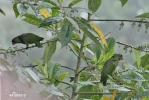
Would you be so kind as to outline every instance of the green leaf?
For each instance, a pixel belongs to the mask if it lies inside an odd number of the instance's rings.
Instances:
[[[19,12],[17,8],[17,4],[16,2],[13,6],[13,8],[15,15],[16,19],[19,15]]]
[[[140,66],[144,68],[146,67],[147,68],[148,63],[149,65],[149,54],[148,53],[146,54],[145,55],[141,57],[141,61]],[[134,65],[137,66],[137,62],[135,62]]]
[[[5,59],[1,58],[0,59],[0,68],[1,66],[4,67],[11,66]],[[2,71],[3,71],[3,70],[2,69]]]
[[[80,82],[72,84],[67,87],[66,88],[66,89],[75,87],[80,86],[91,85],[95,86],[94,85],[92,82],[88,81],[84,82]]]
[[[126,4],[128,0],[120,0],[122,7]]]
[[[89,28],[89,29],[94,30],[93,28],[89,23],[89,21],[83,18],[80,18],[78,21],[80,22]]]
[[[70,17],[66,17],[75,28],[79,31],[79,27],[77,23],[71,18]]]
[[[73,7],[72,9],[71,7],[71,12],[79,11],[86,12],[92,14],[94,13],[90,10],[85,8],[77,7]]]
[[[35,9],[38,10],[39,10],[43,8],[50,8],[55,7],[51,4],[46,2],[42,2],[44,3],[39,4],[37,8]]]
[[[114,89],[115,90],[116,89],[120,91],[127,91],[125,92],[130,91],[132,91],[126,88],[122,85],[112,84],[113,85],[108,85],[102,88],[104,89],[107,90],[105,89],[113,90]]]
[[[1,9],[0,10],[0,14],[1,12],[4,16],[5,15],[4,11]]]
[[[37,18],[35,15],[26,13],[24,16],[27,17],[22,19],[22,20],[28,23],[32,24],[36,26],[39,26],[40,24],[43,20],[41,18]]]
[[[27,6],[26,6],[23,4],[17,4],[17,8],[21,18],[23,16],[28,12],[26,11],[28,10]]]
[[[149,13],[143,13],[143,14],[136,16],[136,18],[149,18]]]
[[[83,0],[73,0],[69,5],[68,7],[71,7],[81,1]]]
[[[95,91],[93,91],[94,90],[94,86],[93,85],[86,85],[81,87],[80,89],[78,90],[78,92],[95,92]],[[91,95],[82,94],[78,95],[78,98],[77,98],[78,100],[82,100],[82,98],[88,99],[88,100],[96,100],[96,99],[91,99]],[[98,100],[98,99],[97,100]]]
[[[94,53],[96,56],[97,62],[99,58],[100,57],[101,51],[100,47],[96,44],[95,43],[91,43],[92,48]]]
[[[61,48],[68,44],[71,40],[72,38],[72,29],[70,25],[64,25],[63,27],[62,25],[60,37],[60,42],[62,46],[61,47]]]
[[[114,48],[115,44],[115,39],[112,38],[114,37],[108,37],[110,38],[106,39],[108,46],[109,50],[110,49]]]
[[[79,34],[73,32],[72,37],[75,39],[81,40],[81,38]],[[78,42],[80,41],[75,40]]]
[[[131,72],[133,73],[129,73],[125,75],[122,75],[121,78],[124,79],[129,80],[142,81],[146,81],[142,75],[137,73],[136,75],[136,72]]]
[[[141,59],[139,54],[137,50],[133,49],[134,53],[136,58],[137,66],[140,67]]]
[[[98,67],[101,68],[102,68],[104,63],[110,58],[114,55],[114,47],[113,49],[109,49],[109,51],[105,54],[101,56],[100,57]],[[104,51],[104,50],[103,49],[103,51]]]
[[[58,7],[58,5],[52,1],[50,0],[44,0],[44,2],[47,2],[55,6],[56,7]]]
[[[56,42],[58,42],[53,40],[53,42],[46,43],[44,46],[44,52],[42,58],[44,64],[49,62],[56,49]],[[51,41],[51,40],[50,39],[50,41]]]
[[[141,57],[141,62],[140,66],[145,67],[147,64],[148,66],[149,60],[149,54],[147,54]]]
[[[108,43],[108,49],[104,44],[104,52],[105,54],[109,52],[110,50],[114,48],[115,44],[115,39],[112,38],[114,37],[108,37],[110,38],[106,39],[107,45]]]
[[[58,81],[62,81],[68,76],[68,72],[65,72],[61,73],[61,74],[57,76],[57,79]],[[60,82],[55,82],[56,83],[54,83],[56,87]]]
[[[48,78],[52,79],[55,78],[58,71],[61,67],[61,64],[60,64],[53,62],[49,62],[47,66],[48,76]]]
[[[42,74],[45,76],[44,70],[42,65],[37,59],[33,58],[34,61],[38,66]]]
[[[38,84],[40,80],[38,76],[30,69],[29,68],[25,68],[25,71],[28,72],[29,76],[30,75]]]
[[[63,0],[57,0],[60,5],[62,5]]]
[[[45,78],[48,78],[47,65],[47,64],[46,62],[43,69],[45,76],[44,74]]]
[[[103,50],[103,48],[101,44],[100,43],[96,38],[91,32],[87,30],[89,28],[87,27],[82,24],[81,23],[80,27],[87,36],[93,41]]]
[[[56,100],[54,99],[53,98],[58,98],[63,97],[65,96],[60,92],[58,88],[53,85],[55,84],[51,84],[47,86],[46,86],[45,90],[50,93],[48,96],[48,97],[45,98],[50,98],[50,99],[47,100],[51,100],[51,99],[49,96],[52,94],[53,95],[57,97],[52,97],[52,98],[52,100]],[[41,99],[37,99],[40,100],[41,100]],[[64,98],[63,100],[65,100]],[[59,96],[60,96],[61,97],[59,97]],[[43,100],[44,99],[42,99],[42,100]],[[60,100],[61,100],[61,99],[60,98]],[[66,100],[67,100],[67,99],[66,98]]]
[[[88,81],[92,76],[86,71],[82,71],[80,74],[79,82],[80,81]]]
[[[10,69],[12,69],[11,66],[5,59],[1,58],[0,59],[0,72],[3,71],[7,71],[7,68]],[[9,67],[10,67],[11,68],[9,68]]]
[[[125,91],[123,91],[118,94],[116,96],[114,100],[123,100],[124,97],[127,92]]]
[[[140,92],[136,94],[134,98],[139,98],[146,97],[147,96],[148,98],[149,94],[149,90],[145,91],[140,91]],[[143,99],[142,98],[142,100],[143,100]]]
[[[101,4],[102,0],[88,0],[88,9],[89,9],[95,13],[97,11]]]
[[[149,69],[149,63],[147,66],[146,64],[144,68],[146,69]]]
[[[52,16],[55,17],[59,15],[59,10],[57,9],[52,8]]]
[[[44,22],[40,22],[42,23],[38,26],[40,27],[47,26],[54,24],[59,23],[65,18],[61,17],[48,17],[50,18],[46,18],[42,21]]]

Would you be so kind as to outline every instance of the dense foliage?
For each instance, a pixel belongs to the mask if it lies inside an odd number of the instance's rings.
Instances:
[[[91,22],[92,21],[91,17],[100,7],[102,0],[90,0],[86,1],[88,8],[77,7],[77,4],[82,2],[84,0],[75,0],[71,1],[67,7],[63,7],[63,0],[44,0],[40,1],[36,0],[13,0],[13,8],[16,18],[20,16],[22,20],[39,28],[43,28],[48,31],[52,33],[53,37],[44,43],[42,43],[43,47],[43,55],[41,58],[43,62],[42,64],[37,58],[33,58],[36,65],[32,65],[24,67],[15,67],[11,65],[4,59],[0,58],[1,65],[6,67],[10,72],[16,76],[18,80],[25,84],[29,82],[33,82],[35,86],[39,86],[43,87],[41,91],[38,92],[38,96],[39,100],[41,100],[44,98],[48,98],[52,100],[81,100],[85,99],[98,100],[121,100],[126,99],[126,100],[139,98],[140,99],[149,99],[149,69],[149,54],[147,53],[140,57],[140,52],[147,52],[148,47],[147,45],[143,46],[135,47],[118,42],[112,37],[106,38],[107,34],[104,35],[95,23]],[[110,75],[106,86],[104,86],[100,83],[101,75],[101,71],[104,64],[108,59],[116,53],[114,48],[116,43],[124,46],[124,50],[130,49],[130,53],[134,53],[136,60],[134,63],[130,64],[122,60],[122,64],[116,68],[115,72],[110,76]],[[76,68],[74,69],[70,67],[62,65],[62,64],[55,61],[51,61],[51,58],[56,51],[58,42],[62,43],[61,44],[61,48],[66,48],[70,50],[77,58]],[[8,50],[1,49],[1,55],[2,53],[6,59],[9,54],[15,56],[19,52],[25,52],[26,48],[22,48],[20,49],[16,48],[12,49],[9,48]],[[135,21],[130,21],[133,25],[138,22],[140,26],[145,23],[147,29],[149,27],[148,24],[149,22],[145,19],[149,18],[149,13],[145,13],[138,16],[133,16],[142,19]],[[61,68],[65,68],[74,72],[74,75],[70,77],[70,80],[64,82],[64,80],[70,72],[66,71],[58,75],[57,73]],[[76,15],[80,12],[86,12],[88,15],[88,20]],[[128,0],[120,0],[122,7],[126,4]],[[59,88],[59,84],[67,84],[64,91],[60,86]],[[72,95],[68,95],[66,91],[71,88]],[[122,20],[120,26],[123,27],[123,23],[129,20]],[[86,67],[82,68],[81,63],[85,63]],[[36,47],[37,46],[30,46],[29,49]],[[4,14],[3,10],[0,9],[0,12]],[[12,66],[12,69],[11,69],[7,66]],[[27,81],[28,78],[31,81]],[[100,21],[99,19],[95,21]],[[91,56],[87,55],[91,54]],[[108,97],[110,94],[110,98]]]

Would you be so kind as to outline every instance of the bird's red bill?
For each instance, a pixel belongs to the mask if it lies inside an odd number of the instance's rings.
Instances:
[[[16,42],[12,42],[13,46],[15,43]]]
[[[123,60],[123,58],[122,56],[120,60]]]

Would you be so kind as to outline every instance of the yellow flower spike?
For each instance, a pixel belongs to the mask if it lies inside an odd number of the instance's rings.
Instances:
[[[97,25],[92,22],[90,22],[90,24],[98,34],[98,35],[101,39],[102,41],[106,46],[107,48],[108,46],[106,40],[102,32],[98,27]]]

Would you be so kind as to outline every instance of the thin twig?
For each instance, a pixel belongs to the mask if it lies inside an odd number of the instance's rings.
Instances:
[[[78,92],[75,94],[83,94],[94,95],[92,94],[97,95],[108,95],[109,94],[110,95],[114,93],[108,93],[96,92]],[[118,92],[117,94],[119,94]]]
[[[73,71],[76,71],[74,69],[66,66],[61,66],[61,67],[69,69]]]
[[[113,73],[115,74],[120,74],[131,70],[132,69],[128,69],[123,71],[117,72]]]
[[[149,23],[148,21],[136,20],[130,20],[118,19],[92,19],[89,21],[119,21],[128,22],[132,22],[145,23]]]
[[[74,69],[67,66],[61,66],[61,67],[72,70],[72,71],[76,71]],[[33,68],[39,65],[29,65],[27,66],[23,66],[26,67],[31,67]],[[44,64],[41,65],[44,66]]]
[[[56,81],[67,85],[72,85],[70,84],[69,83],[57,80],[54,81]],[[40,80],[48,80],[45,78],[40,78]]]
[[[87,69],[85,68],[90,68],[88,69],[93,70],[97,68],[97,66],[91,66],[89,65],[81,69],[78,73],[79,74],[83,71]]]
[[[78,56],[73,50],[71,47],[71,46],[68,45],[69,49],[70,47],[70,51],[72,51],[75,56],[78,57]]]
[[[56,80],[56,81],[67,85],[72,85],[68,83],[63,81]]]
[[[130,48],[132,48],[138,51],[139,49],[138,48],[124,43],[116,41],[118,42],[115,43],[126,46]],[[141,50],[141,51],[148,52],[149,52],[149,51],[145,50]]]
[[[139,49],[138,48],[124,43],[117,41],[116,42],[116,43],[122,45],[126,46],[130,48],[132,48],[138,51]],[[145,52],[149,52],[149,50],[139,50]],[[90,45],[92,44],[88,44],[83,47],[85,47]]]

